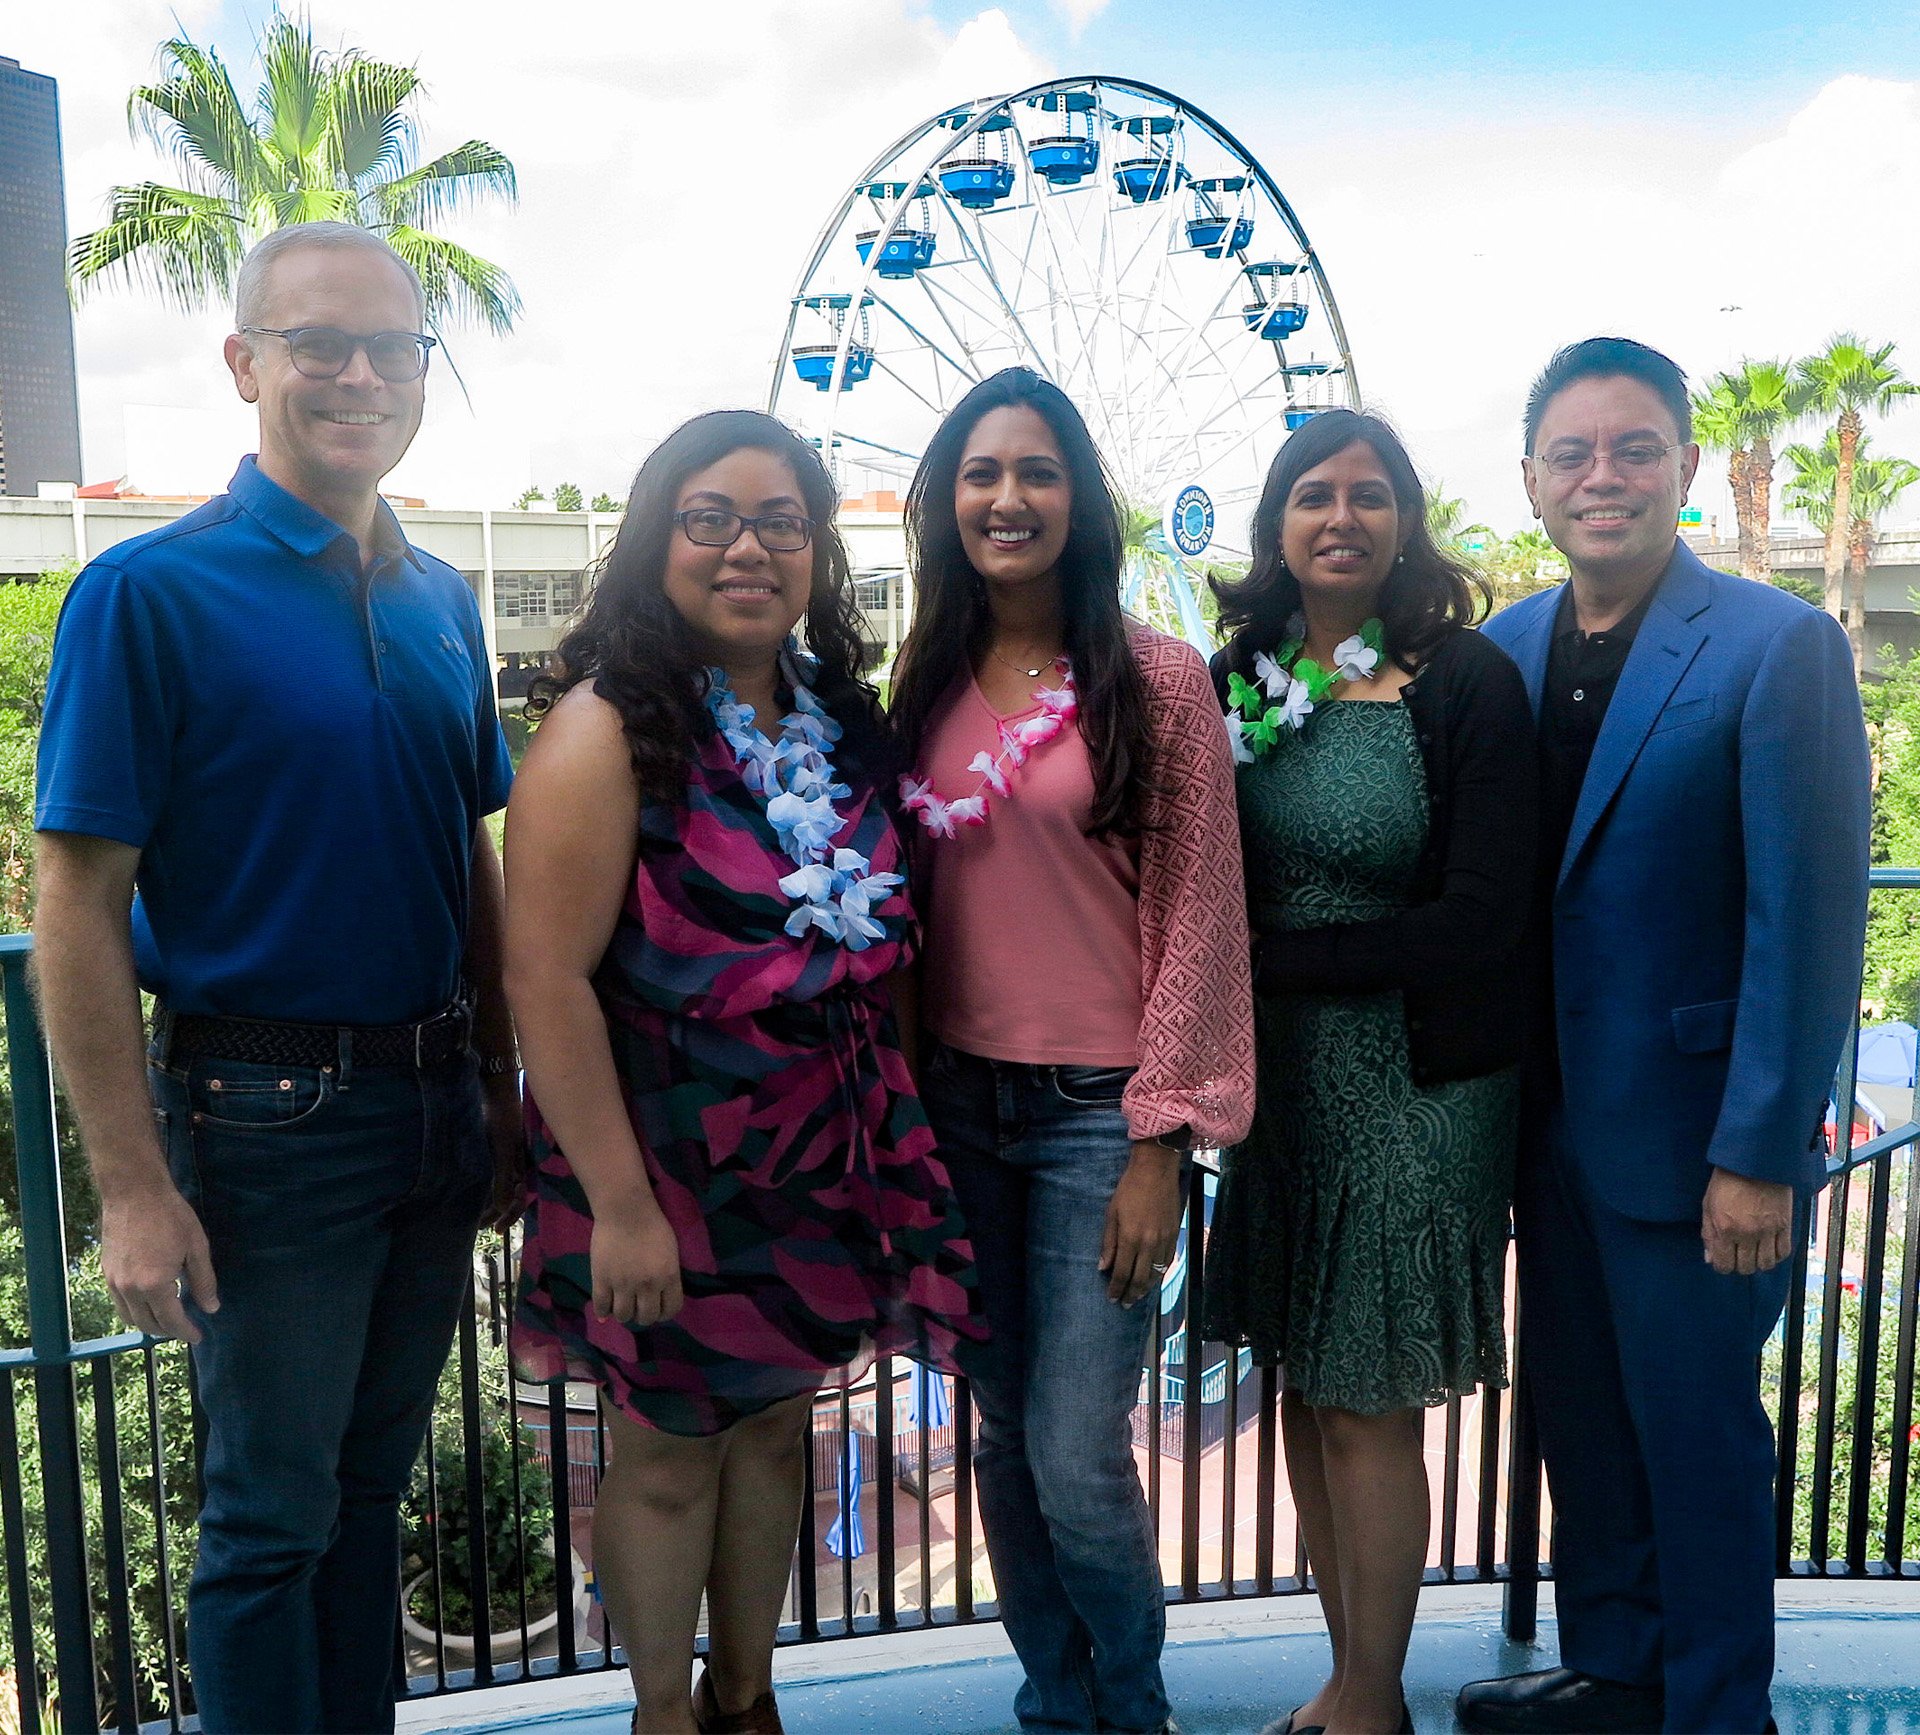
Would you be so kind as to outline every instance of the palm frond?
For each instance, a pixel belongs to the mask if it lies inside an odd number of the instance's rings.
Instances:
[[[322,184],[316,185],[296,182],[271,196],[267,203],[272,222],[261,224],[262,228],[277,228],[315,221],[359,222],[358,203],[351,189]]]
[[[429,319],[437,324],[447,318],[478,321],[499,335],[509,334],[522,307],[519,295],[504,269],[447,239],[408,224],[397,224],[382,231],[390,246],[418,272],[425,291]]]
[[[191,312],[212,299],[229,295],[245,245],[244,232],[233,204],[216,196],[149,183],[113,188],[107,224],[74,240],[68,254],[69,284],[76,301],[100,278],[122,277],[155,290],[163,301]]]
[[[262,69],[259,103],[267,152],[278,164],[286,185],[317,182],[329,178],[322,151],[328,134],[331,97],[331,76],[327,57],[315,48],[309,23],[277,14],[263,30],[256,46]]]
[[[136,87],[128,99],[129,132],[146,138],[175,161],[189,179],[211,178],[210,192],[250,186],[260,174],[260,144],[252,122],[244,110],[225,65],[218,55],[183,38],[168,42],[163,51],[175,75],[161,83]]]
[[[492,197],[510,204],[517,203],[517,177],[513,164],[497,147],[476,138],[405,174],[369,189],[371,200],[383,222],[407,226],[433,222]]]
[[[332,88],[330,153],[341,180],[358,185],[375,178],[389,179],[404,173],[416,150],[416,133],[407,107],[421,84],[415,68],[370,59],[355,52],[344,57],[335,67]]]

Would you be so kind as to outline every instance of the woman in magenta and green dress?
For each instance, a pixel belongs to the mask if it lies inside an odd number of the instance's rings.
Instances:
[[[973,1257],[905,1064],[885,986],[915,949],[899,839],[879,791],[894,773],[862,656],[831,481],[813,450],[768,416],[725,411],[686,423],[645,462],[589,606],[530,707],[542,717],[508,811],[507,973],[527,1069],[532,1160],[513,1354],[523,1378],[589,1380],[598,1387],[613,1449],[594,1515],[595,1567],[637,1691],[636,1730],[778,1730],[770,1662],[800,1515],[804,1423],[822,1382],[855,1378],[876,1355],[907,1354],[950,1369],[957,1342],[982,1334],[973,1306]],[[689,1703],[689,1670],[702,1595],[708,1614],[709,1662]],[[809,654],[791,640],[803,620]]]

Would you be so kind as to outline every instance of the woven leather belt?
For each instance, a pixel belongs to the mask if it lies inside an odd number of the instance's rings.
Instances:
[[[344,1049],[353,1067],[400,1067],[423,1069],[439,1065],[463,1053],[471,1044],[471,1011],[457,1001],[427,1020],[412,1024],[371,1027],[333,1026],[199,1015],[171,1015],[164,1048],[169,1062],[209,1058],[292,1067],[323,1067],[340,1063]]]

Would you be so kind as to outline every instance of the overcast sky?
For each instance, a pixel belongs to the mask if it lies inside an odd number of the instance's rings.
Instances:
[[[421,143],[434,153],[477,134],[504,148],[520,169],[519,208],[473,212],[448,227],[513,273],[527,310],[513,338],[454,335],[472,406],[437,368],[426,427],[392,486],[442,505],[504,504],[530,480],[622,493],[649,445],[693,410],[764,401],[794,279],[808,245],[852,178],[889,140],[941,107],[1062,73],[1105,72],[1169,87],[1234,131],[1275,176],[1323,258],[1369,399],[1396,419],[1425,471],[1502,532],[1526,521],[1516,464],[1518,407],[1531,374],[1555,345],[1604,328],[1666,347],[1697,378],[1746,356],[1801,353],[1844,326],[1897,345],[1909,373],[1920,368],[1920,11],[1848,4],[1808,10],[1779,0],[1587,7],[1352,0],[1340,7],[1275,0],[1046,0],[984,9],[937,0],[467,0],[314,0],[318,39],[419,65],[428,83]],[[196,0],[64,0],[0,13],[0,52],[60,80],[70,227],[95,227],[111,184],[173,173],[125,124],[126,91],[155,71],[157,45],[178,29],[221,48],[250,92],[247,44],[263,9]],[[218,359],[224,315],[178,316],[127,289],[95,292],[76,317],[87,481],[119,475],[170,426],[173,462],[216,488],[252,431]],[[1882,448],[1920,458],[1920,410],[1876,431]],[[1730,519],[1719,464],[1695,502]],[[200,412],[155,423],[149,405]]]

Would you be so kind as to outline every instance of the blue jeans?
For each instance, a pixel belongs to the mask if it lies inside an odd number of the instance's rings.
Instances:
[[[1026,1674],[1014,1708],[1024,1731],[1158,1731],[1170,1716],[1160,1665],[1165,1626],[1164,1590],[1155,1542],[1133,1455],[1131,1425],[1152,1314],[1152,1294],[1126,1309],[1109,1300],[1098,1264],[1107,1207],[1131,1154],[1120,1098],[1132,1069],[995,1062],[938,1045],[924,1070],[923,1098],[972,1238],[990,1341],[969,1367],[981,1421],[975,1466],[983,1524],[1004,1623]]]
[[[173,1177],[207,1230],[220,1303],[212,1315],[188,1307],[204,1338],[191,1352],[206,1421],[198,1557],[189,1592],[189,1653],[202,1728],[212,1735],[393,1729],[399,1571],[398,1507],[422,1444],[470,1270],[474,1235],[491,1186],[476,1064],[467,1055],[431,1069],[288,1068],[201,1058],[172,1068],[158,1043],[150,1056],[149,1085]]]

